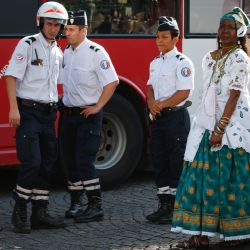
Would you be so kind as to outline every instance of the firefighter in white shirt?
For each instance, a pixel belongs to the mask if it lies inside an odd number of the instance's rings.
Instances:
[[[151,132],[151,151],[153,167],[154,167],[159,205],[157,211],[147,216],[147,218],[150,222],[154,222],[162,224],[167,224],[171,223],[172,211],[174,205],[176,190],[182,167],[186,142],[190,127],[190,119],[186,107],[191,105],[187,99],[194,86],[194,69],[191,60],[179,52],[175,46],[178,40],[179,34],[178,24],[174,18],[162,16],[159,20],[159,24],[156,36],[156,43],[160,53],[150,64],[150,77],[147,84],[147,102],[152,121]]]
[[[16,128],[16,143],[17,155],[21,163],[14,193],[15,204],[12,219],[15,231],[21,233],[29,233],[30,229],[51,228],[58,228],[66,226],[61,218],[54,218],[49,215],[47,211],[50,184],[49,181],[53,166],[57,158],[57,147],[54,122],[56,118],[58,97],[57,90],[57,84],[59,76],[60,65],[62,62],[62,52],[57,45],[55,39],[65,26],[68,18],[68,14],[65,8],[60,4],[56,2],[48,2],[41,5],[37,13],[37,25],[40,29],[40,33],[35,35],[23,38],[18,44],[13,54],[6,72],[7,91],[10,105],[9,120],[9,124]],[[31,227],[27,220],[27,203],[31,200],[32,204]]]
[[[64,107],[62,111],[62,129],[61,138],[63,159],[67,169],[68,175],[68,189],[71,199],[71,205],[69,209],[65,214],[65,218],[74,217],[76,222],[89,222],[102,220],[104,215],[101,205],[101,195],[100,184],[94,164],[95,158],[99,148],[103,114],[102,110],[104,106],[112,96],[118,84],[118,78],[109,56],[103,47],[87,39],[87,19],[85,10],[77,12],[69,12],[69,22],[65,29],[65,34],[69,44],[64,53],[62,76],[62,80],[64,91],[63,101]],[[85,190],[88,200],[88,206],[83,212],[81,201],[81,195]]]

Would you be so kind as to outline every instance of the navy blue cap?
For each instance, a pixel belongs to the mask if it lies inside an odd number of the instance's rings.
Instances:
[[[159,24],[157,32],[158,31],[174,31],[179,33],[179,28],[177,22],[173,17],[161,16],[159,19]]]
[[[80,11],[68,11],[69,18],[68,21],[68,25],[82,25],[87,26],[87,18],[86,11],[82,10],[78,10]]]

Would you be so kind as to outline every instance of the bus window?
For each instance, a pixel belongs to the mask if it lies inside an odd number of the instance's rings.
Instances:
[[[65,6],[67,10],[86,10],[88,17],[88,34],[118,34],[116,35],[124,34],[154,34],[157,28],[158,23],[157,23],[159,16],[163,15],[172,16],[178,19],[177,16],[177,1],[167,0],[150,0],[146,1],[138,0],[133,1],[131,0],[118,0],[114,1],[100,0],[85,1],[79,0],[64,0],[58,1]]]
[[[244,1],[244,5],[242,6],[244,6],[244,10],[248,17],[249,19],[250,17],[250,1]]]
[[[187,6],[186,13],[188,14],[186,17],[186,25],[185,30],[186,36],[192,36],[207,35],[214,36],[217,31],[219,19],[223,14],[229,11],[236,6],[241,7],[241,0],[209,0],[211,1],[203,0],[189,0]],[[249,9],[249,1],[245,1],[245,9],[248,6]]]
[[[35,33],[37,32],[36,21],[36,15],[39,5],[40,1],[36,0],[27,0],[23,1],[17,0],[8,0],[4,1],[1,1],[1,7],[0,24],[1,22],[0,31],[0,37],[13,36],[23,36]],[[28,9],[28,14],[27,12]]]

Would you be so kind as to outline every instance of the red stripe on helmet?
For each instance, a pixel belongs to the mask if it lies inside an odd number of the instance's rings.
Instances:
[[[59,10],[50,9],[44,12],[47,13],[52,13],[50,12],[54,13],[58,13],[63,14],[63,12]]]

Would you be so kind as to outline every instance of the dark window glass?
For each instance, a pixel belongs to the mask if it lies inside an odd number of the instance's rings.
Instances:
[[[84,10],[87,12],[88,20],[88,33],[93,34],[154,34],[157,28],[158,23],[157,23],[159,16],[163,15],[172,16],[178,19],[177,17],[177,5],[178,1],[168,0],[98,0],[61,0],[57,1],[61,3],[66,7],[67,10]]]
[[[0,30],[0,36],[22,36],[32,34],[37,32],[36,23],[36,16],[40,1],[36,0],[5,0],[1,1]]]

